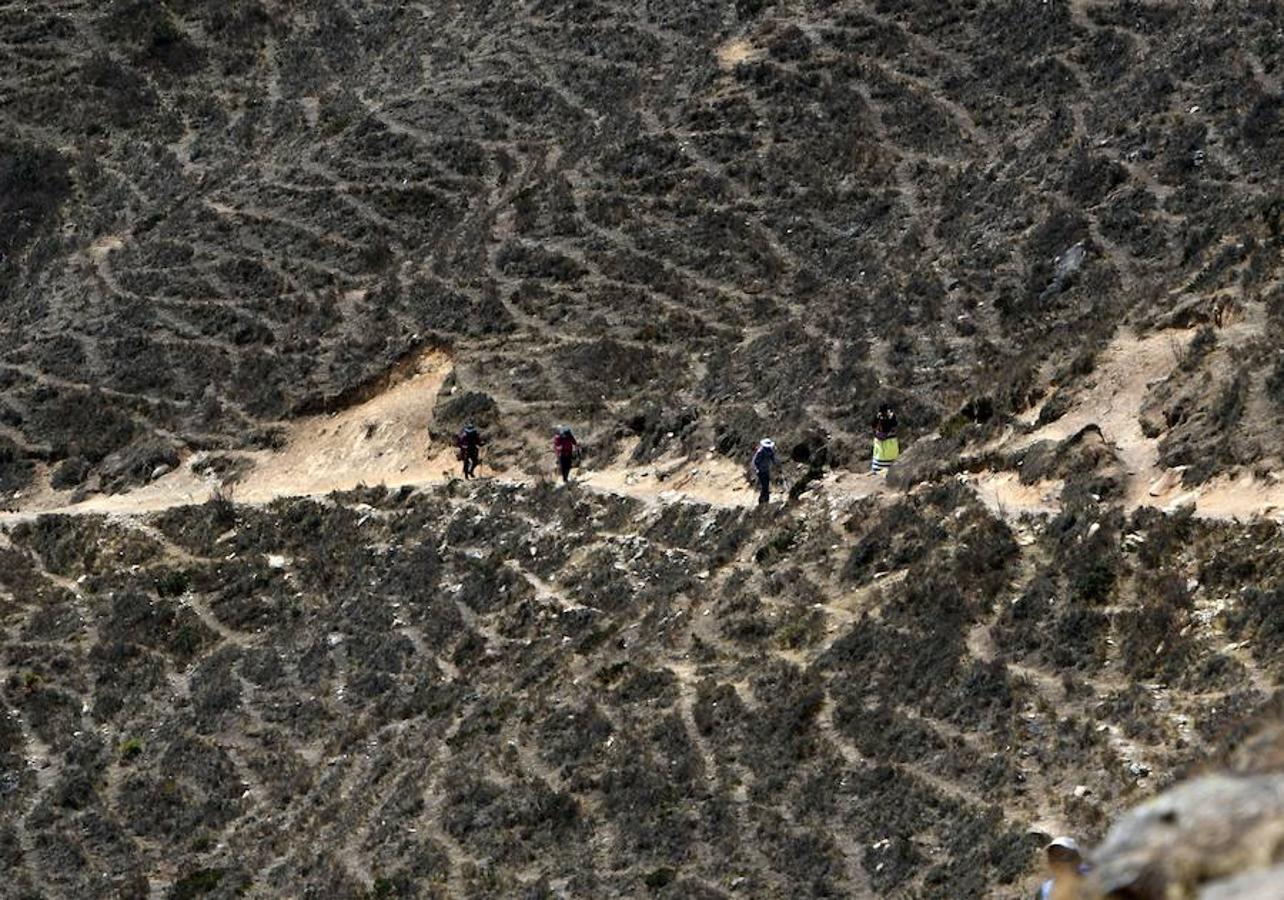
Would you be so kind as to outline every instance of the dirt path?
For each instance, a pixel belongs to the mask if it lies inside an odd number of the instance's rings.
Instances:
[[[1158,441],[1146,437],[1141,428],[1141,411],[1150,388],[1173,371],[1195,331],[1162,331],[1139,339],[1129,331],[1122,331],[1099,358],[1091,382],[1079,396],[1071,410],[1055,421],[1012,443],[1008,449],[1018,450],[1044,440],[1063,440],[1090,425],[1098,425],[1106,439],[1114,444],[1130,481],[1126,501],[1131,506],[1139,505],[1149,485],[1160,475]]]
[[[291,426],[284,449],[228,454],[253,467],[234,485],[235,500],[258,505],[284,496],[315,495],[355,488],[362,484],[415,485],[444,480],[444,470],[455,468],[453,457],[449,452],[428,458],[421,452],[437,395],[453,366],[448,354],[433,349],[416,358],[380,392],[367,401],[337,413],[302,418]],[[219,484],[219,477],[202,475],[196,469],[209,455],[196,453],[177,470],[145,486],[124,494],[96,496],[73,506],[65,495],[47,494],[37,498],[16,514],[0,517],[0,521],[42,513],[87,514],[141,514],[206,501]]]
[[[301,418],[289,426],[284,450],[235,453],[249,469],[234,487],[235,501],[260,505],[287,496],[320,496],[365,485],[427,486],[455,478],[457,463],[448,449],[428,457],[422,452],[438,394],[454,366],[449,354],[434,348],[398,367],[368,399],[331,414]],[[1053,423],[1016,435],[1011,430],[984,450],[1017,451],[1044,440],[1060,441],[1095,423],[1115,449],[1128,477],[1125,508],[1194,506],[1197,516],[1239,520],[1261,514],[1284,519],[1284,484],[1264,483],[1247,474],[1215,480],[1193,492],[1182,491],[1179,474],[1160,467],[1158,439],[1145,436],[1140,423],[1141,410],[1152,387],[1173,372],[1194,330],[1163,331],[1140,338],[1125,329],[1102,354],[1094,372],[1069,411]],[[697,460],[673,458],[645,466],[618,465],[579,473],[576,483],[590,490],[627,496],[658,504],[691,501],[722,507],[743,507],[756,503],[755,490],[746,484],[743,469],[729,460],[710,456]],[[51,513],[137,515],[207,501],[218,486],[219,478],[198,472],[208,455],[196,453],[177,470],[129,493],[97,496],[73,505],[68,494],[49,491],[30,497],[18,511],[0,514],[0,526]],[[1024,485],[1013,470],[959,475],[994,512],[1013,522],[1024,515],[1049,515],[1058,512],[1061,483],[1053,481]],[[841,504],[888,492],[885,480],[861,472],[835,471],[815,485],[814,491]],[[1036,408],[1020,424],[1031,426],[1039,415]]]
[[[1045,440],[1061,441],[1094,424],[1115,450],[1126,474],[1125,511],[1148,505],[1170,511],[1185,506],[1193,507],[1195,515],[1210,519],[1241,520],[1260,515],[1284,520],[1284,483],[1260,480],[1247,473],[1218,477],[1194,490],[1183,489],[1180,471],[1166,468],[1160,464],[1159,437],[1147,437],[1142,428],[1142,411],[1151,390],[1174,372],[1196,330],[1192,328],[1162,330],[1141,338],[1124,328],[1098,358],[1096,369],[1068,412],[1055,421],[1020,436],[1006,435],[986,449],[1015,452]],[[1049,481],[1024,486],[1014,471],[984,473],[966,479],[990,507],[1006,517],[1013,513],[1049,514],[1058,511],[1061,482]],[[1227,328],[1220,337],[1232,343],[1254,334],[1253,322]],[[1025,415],[1023,424],[1034,425],[1041,409],[1037,407]]]
[[[222,454],[239,459],[250,469],[235,484],[231,494],[237,503],[258,505],[289,496],[320,496],[365,485],[426,487],[456,478],[458,464],[450,450],[425,457],[423,448],[438,394],[454,366],[447,353],[431,349],[411,361],[371,398],[334,414],[305,417],[290,425],[284,449]],[[747,506],[756,502],[756,490],[746,483],[743,469],[728,460],[711,456],[699,461],[673,458],[644,466],[617,466],[577,472],[575,484],[594,491],[623,495],[658,504],[691,501],[723,507]],[[32,496],[18,511],[0,514],[0,525],[30,520],[42,514],[107,515],[140,515],[207,501],[219,487],[220,478],[197,471],[210,454],[194,454],[175,471],[128,493],[95,496],[74,505],[67,493],[48,491]],[[884,490],[883,479],[837,472],[824,482],[828,491],[852,499]],[[498,479],[507,484],[518,484],[531,479]]]

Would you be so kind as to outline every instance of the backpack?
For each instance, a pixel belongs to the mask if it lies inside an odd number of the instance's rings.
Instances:
[[[769,469],[775,462],[775,455],[774,448],[765,447],[760,444],[754,454],[751,461],[755,469],[760,470]]]

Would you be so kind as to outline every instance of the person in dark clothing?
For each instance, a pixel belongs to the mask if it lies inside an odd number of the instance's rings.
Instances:
[[[573,466],[577,450],[579,446],[569,427],[561,426],[558,431],[553,443],[554,450],[557,458],[558,467],[563,483],[568,483],[571,470]]]
[[[888,404],[881,404],[872,424],[874,432],[871,474],[877,474],[888,470],[893,467],[900,454],[899,440],[897,434],[897,417],[894,409]]]
[[[463,465],[463,475],[465,479],[472,479],[480,460],[480,447],[486,443],[476,427],[471,424],[466,424],[457,438],[458,456]]]
[[[763,439],[756,448],[751,460],[751,464],[759,491],[759,506],[769,503],[770,495],[771,470],[776,462],[775,447],[774,442],[770,439]]]

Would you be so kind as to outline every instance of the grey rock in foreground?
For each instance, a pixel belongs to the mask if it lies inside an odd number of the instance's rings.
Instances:
[[[1180,786],[1134,809],[1117,822],[1093,856],[1095,867],[1089,896],[1149,898],[1181,898],[1284,897],[1284,879],[1267,877],[1265,870],[1277,861],[1284,844],[1284,774],[1212,775]]]
[[[1220,881],[1204,890],[1200,894],[1200,900],[1276,900],[1284,894],[1284,863],[1259,872],[1252,872],[1227,880]]]

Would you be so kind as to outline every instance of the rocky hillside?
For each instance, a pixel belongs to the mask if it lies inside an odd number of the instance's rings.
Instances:
[[[0,3],[0,59],[8,72],[0,147],[0,490],[20,490],[33,479],[118,490],[199,449],[271,446],[279,419],[340,404],[420,345],[450,346],[458,356],[457,391],[445,417],[497,425],[519,461],[529,432],[563,418],[580,423],[608,456],[617,437],[638,437],[637,456],[710,445],[737,456],[765,429],[841,465],[863,452],[866,417],[880,397],[897,401],[912,432],[1002,419],[1083,376],[1123,319],[1158,328],[1169,315],[1209,325],[1251,311],[1264,323],[1258,344],[1214,365],[1192,357],[1189,377],[1156,402],[1169,465],[1195,465],[1190,479],[1276,459],[1279,440],[1281,273],[1281,7],[1270,0],[1219,3],[696,0],[447,3],[114,1]],[[1226,453],[1204,454],[1201,436],[1214,424],[1237,436]]]
[[[1100,846],[1097,891],[1188,890],[1232,874],[1189,857],[1137,857],[1130,834],[1172,845],[1164,799],[1109,827],[1128,808],[1242,754],[1249,736],[1280,717],[1284,630],[1281,438],[1284,434],[1284,7],[1272,0],[1184,3],[1075,0],[475,0],[0,3],[0,551],[0,896],[21,898],[754,897],[1029,898],[1037,884],[1040,841],[1057,832]],[[787,503],[751,510],[735,469],[761,434],[775,434],[786,458]],[[881,399],[898,405],[909,450],[889,480],[864,477],[868,416]],[[549,426],[571,422],[590,450],[579,485],[557,489],[544,480]],[[491,436],[482,482],[442,479],[449,433],[470,418]],[[1207,807],[1200,781],[1173,796]]]
[[[1026,897],[1033,890],[1041,834],[1069,831],[1088,843],[1104,832],[1111,815],[1237,747],[1279,698],[1284,540],[1277,527],[1220,525],[1096,503],[1085,489],[1060,517],[1009,525],[989,514],[961,484],[841,506],[812,498],[779,515],[690,504],[651,505],[608,495],[494,483],[277,502],[261,509],[214,502],[140,518],[45,517],[0,537],[0,804],[8,896],[610,897]]]

